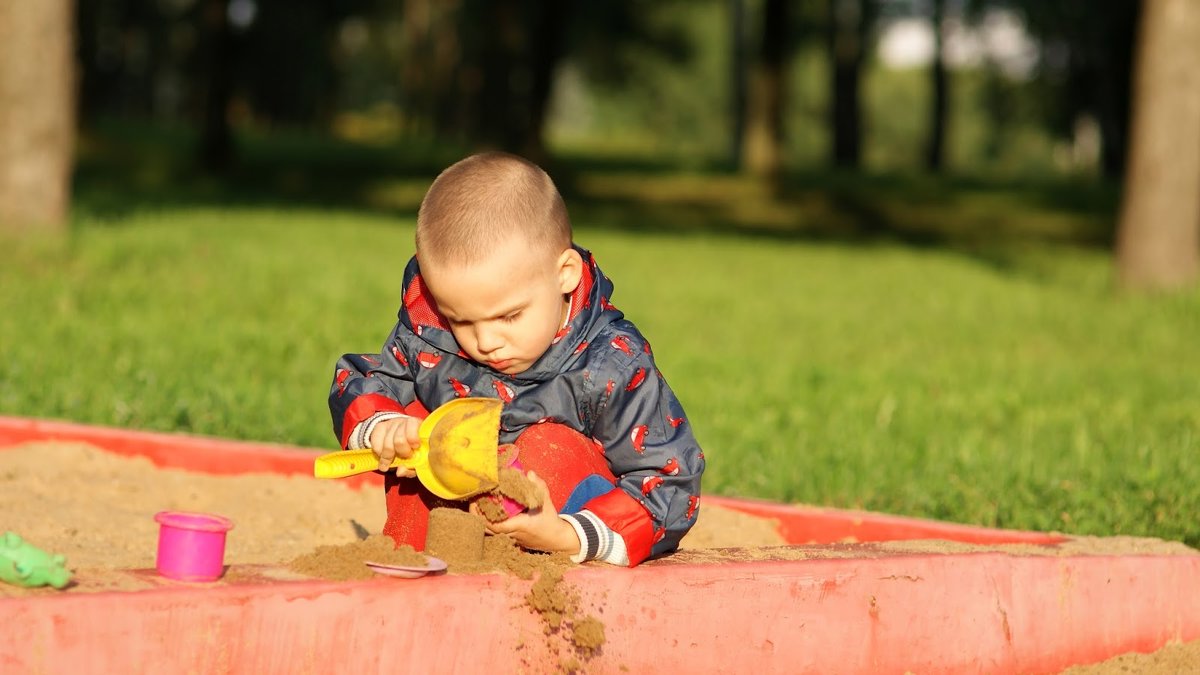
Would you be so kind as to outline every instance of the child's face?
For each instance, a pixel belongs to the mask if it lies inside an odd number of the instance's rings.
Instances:
[[[582,276],[582,259],[576,250],[568,249],[556,257],[533,251],[521,240],[502,245],[484,260],[466,265],[427,265],[422,260],[422,275],[441,312],[449,322],[451,330],[463,351],[472,359],[505,374],[514,375],[525,371],[545,353],[567,317],[567,301],[564,295],[574,290]]]

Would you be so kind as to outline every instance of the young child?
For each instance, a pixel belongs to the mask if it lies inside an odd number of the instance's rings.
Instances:
[[[416,253],[405,269],[399,319],[379,354],[345,354],[338,362],[329,398],[335,433],[345,449],[371,448],[384,471],[396,456],[407,457],[418,444],[421,417],[454,397],[487,396],[504,401],[499,442],[516,444],[520,463],[545,498],[541,507],[488,526],[492,532],[509,534],[526,549],[571,552],[573,561],[598,560],[628,567],[674,550],[696,520],[704,458],[679,402],[657,369],[648,342],[610,301],[613,288],[589,252],[574,245],[566,206],[549,176],[537,166],[512,154],[483,153],[463,159],[439,174],[422,201],[417,220]],[[386,475],[387,523],[383,531],[400,543],[423,549],[429,510],[437,506],[465,506],[438,500],[403,468]]]

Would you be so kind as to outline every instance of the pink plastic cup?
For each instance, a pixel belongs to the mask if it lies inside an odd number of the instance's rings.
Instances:
[[[226,534],[233,526],[233,522],[224,517],[212,514],[170,511],[156,513],[155,519],[160,525],[156,564],[157,571],[163,576],[180,581],[198,582],[215,581],[223,575]]]

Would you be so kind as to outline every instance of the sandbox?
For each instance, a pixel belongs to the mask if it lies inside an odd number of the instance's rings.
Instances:
[[[304,504],[291,507],[300,520],[277,524],[277,535],[239,543],[237,525],[230,535],[230,565],[219,582],[189,583],[167,580],[153,570],[153,550],[140,550],[151,528],[122,542],[88,540],[86,527],[63,541],[78,541],[76,583],[69,591],[0,592],[0,615],[6,619],[0,638],[0,671],[7,672],[480,672],[628,672],[1051,673],[1132,651],[1149,652],[1172,642],[1200,639],[1200,553],[1178,544],[1134,538],[1087,538],[971,527],[918,519],[705,496],[701,509],[750,517],[730,527],[746,530],[767,521],[784,545],[695,546],[630,570],[589,563],[565,572],[580,609],[604,624],[603,646],[584,655],[549,633],[545,623],[525,602],[536,581],[497,573],[334,581],[306,578],[287,568],[286,532],[307,528],[342,541],[355,535],[350,523],[375,532],[383,515],[376,474],[349,479],[362,493],[323,497],[320,512]],[[308,482],[315,450],[0,417],[0,451],[38,442],[87,445],[117,456],[143,458],[167,473],[172,468],[248,480],[245,495],[261,490],[266,481],[245,474]],[[198,482],[183,480],[170,493],[181,499],[191,485],[197,506],[229,515],[229,504],[207,504]],[[86,557],[104,548],[129,550],[113,564]]]

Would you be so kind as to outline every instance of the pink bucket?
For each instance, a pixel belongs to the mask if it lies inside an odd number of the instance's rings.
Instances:
[[[497,493],[483,495],[482,499],[486,499],[502,506],[508,518],[528,510],[524,505],[506,496],[503,496]],[[507,460],[507,467],[524,473],[523,467],[518,460],[517,451],[514,445],[507,451],[512,454],[505,456],[502,453],[502,460]]]
[[[508,497],[502,497],[502,505],[507,515],[511,517],[527,510],[524,505]],[[509,464],[509,468],[515,469],[524,473],[523,467],[515,456]]]
[[[155,519],[160,525],[156,564],[156,568],[161,575],[176,580],[193,582],[214,581],[222,576],[224,569],[224,555],[226,534],[233,526],[233,522],[224,517],[211,514],[171,511],[164,511],[156,514]]]

